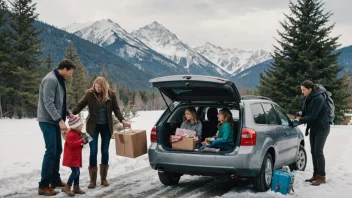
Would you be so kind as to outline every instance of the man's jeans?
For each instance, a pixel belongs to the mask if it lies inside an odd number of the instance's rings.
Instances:
[[[41,180],[39,183],[39,188],[48,187],[49,187],[49,183],[54,184],[56,184],[61,181],[60,175],[59,173],[61,153],[62,153],[62,146],[61,131],[59,125],[56,125],[44,122],[39,122],[39,124],[41,131],[42,131],[45,143],[46,150],[44,156],[42,164],[41,176]]]

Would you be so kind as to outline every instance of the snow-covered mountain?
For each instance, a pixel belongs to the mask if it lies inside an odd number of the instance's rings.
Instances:
[[[77,35],[84,39],[103,47],[132,63],[141,70],[155,76],[160,75],[185,74],[186,73],[227,77],[234,76],[239,73],[271,58],[269,53],[263,50],[253,51],[248,51],[237,49],[227,49],[208,43],[202,46],[194,48],[183,42],[173,33],[158,22],[154,22],[137,30],[130,33],[123,29],[121,26],[109,19],[105,19],[96,22],[76,23],[63,28],[64,30]]]
[[[91,22],[79,23],[74,23],[65,27],[61,28],[64,30],[70,33],[74,33],[87,27],[93,24],[95,22],[93,22],[89,21]]]
[[[154,22],[137,30],[132,32],[131,34],[147,45],[149,47],[153,49],[159,53],[165,56],[171,60],[187,69],[190,73],[195,74],[214,75],[219,76],[223,76],[228,74],[218,67],[213,63],[204,57],[189,46],[177,38],[177,36],[171,32],[166,28],[162,25],[157,22]]]
[[[252,51],[248,51],[237,49],[225,49],[221,47],[214,45],[210,43],[206,43],[205,45],[193,49],[211,61],[229,74],[234,75],[253,66],[265,61],[271,58],[270,54],[267,52],[262,50]]]
[[[109,19],[104,19],[93,23],[82,29],[78,29],[84,25],[80,24],[74,24],[69,26],[66,30],[79,36],[84,39],[101,46],[132,63],[137,67],[142,70],[147,72],[155,76],[162,75],[182,74],[187,72],[184,68],[170,60],[158,53],[130,34],[126,31],[120,26],[116,23]]]

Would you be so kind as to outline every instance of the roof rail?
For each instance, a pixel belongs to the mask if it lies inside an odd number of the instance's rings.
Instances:
[[[262,96],[250,95],[245,95],[240,98],[243,100],[259,99],[268,100],[272,101],[270,98]]]

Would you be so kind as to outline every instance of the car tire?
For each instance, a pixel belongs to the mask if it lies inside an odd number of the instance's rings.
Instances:
[[[264,192],[270,189],[272,181],[273,173],[273,163],[272,156],[268,153],[266,153],[266,155],[264,157],[259,175],[255,177],[253,183],[254,189],[258,192]]]
[[[170,186],[177,185],[179,182],[181,175],[175,173],[167,172],[158,172],[159,179],[161,183],[167,186]]]
[[[298,158],[297,162],[294,163],[289,166],[291,170],[292,171],[296,170],[297,171],[304,171],[306,167],[307,161],[307,155],[305,149],[302,145],[300,145],[298,154]]]

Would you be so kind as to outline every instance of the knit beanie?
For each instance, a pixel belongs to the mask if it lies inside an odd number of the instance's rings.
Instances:
[[[75,129],[82,125],[83,125],[83,123],[80,117],[76,116],[72,116],[69,120],[68,123],[70,128]]]

